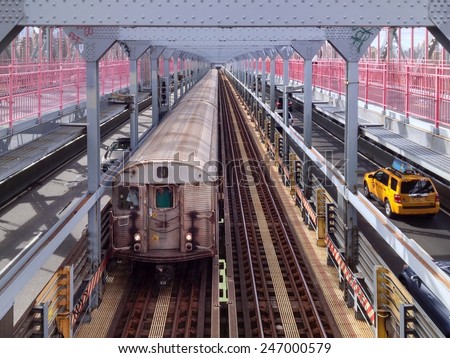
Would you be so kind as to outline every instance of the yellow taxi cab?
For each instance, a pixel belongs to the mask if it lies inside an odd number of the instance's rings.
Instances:
[[[439,195],[431,179],[420,174],[411,166],[408,163],[395,159],[391,167],[384,168],[364,174],[364,195],[369,199],[373,197],[377,200],[384,206],[386,217],[392,217],[395,215],[425,215],[432,216],[440,211]]]

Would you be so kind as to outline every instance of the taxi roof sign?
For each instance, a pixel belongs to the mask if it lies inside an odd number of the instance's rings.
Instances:
[[[414,174],[417,172],[416,171],[413,166],[399,159],[394,159],[394,160],[391,167],[395,170],[403,174]]]

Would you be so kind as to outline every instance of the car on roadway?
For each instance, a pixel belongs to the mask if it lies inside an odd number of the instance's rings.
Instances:
[[[102,171],[105,172],[114,164],[118,161],[123,161],[125,157],[130,151],[131,146],[129,137],[122,137],[113,141],[106,151],[102,158],[101,165]]]
[[[283,96],[279,96],[276,103],[276,108],[277,112],[281,112],[279,111],[283,110],[283,102],[284,104]],[[292,110],[292,100],[288,98],[288,111],[291,112]]]
[[[450,310],[445,306],[433,292],[420,278],[409,265],[405,265],[399,276],[400,282],[405,286],[416,301],[429,317],[442,332],[446,338],[450,338]],[[436,265],[450,278],[450,261],[435,261]]]
[[[421,174],[406,162],[395,159],[391,167],[383,168],[371,172],[365,173],[363,185],[364,187],[364,194],[368,199],[373,198],[380,202],[384,207],[386,216],[391,218],[397,215],[426,215],[431,217],[439,212],[440,206],[439,195],[431,179]]]

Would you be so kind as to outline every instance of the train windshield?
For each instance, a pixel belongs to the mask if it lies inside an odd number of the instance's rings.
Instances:
[[[171,187],[165,186],[163,187],[158,187],[156,190],[156,207],[159,208],[172,208],[173,206],[173,188]]]
[[[119,201],[118,205],[119,209],[125,210],[132,209],[138,209],[139,205],[139,192],[138,188],[134,187],[119,187]]]

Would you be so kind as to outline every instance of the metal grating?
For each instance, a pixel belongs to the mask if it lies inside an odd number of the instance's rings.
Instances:
[[[152,319],[150,330],[148,337],[151,338],[163,338],[164,331],[166,324],[172,290],[172,286],[161,289],[156,303],[156,310]]]
[[[119,266],[109,274],[106,280],[106,286],[101,304],[98,309],[94,310],[92,313],[92,318],[90,322],[85,323],[81,323],[77,331],[74,335],[75,338],[106,338],[108,330],[109,329],[114,318],[112,312],[116,312],[119,304],[121,301],[129,277],[126,269],[122,268],[122,266],[127,266],[125,262],[121,267],[119,263]]]

